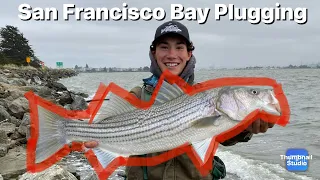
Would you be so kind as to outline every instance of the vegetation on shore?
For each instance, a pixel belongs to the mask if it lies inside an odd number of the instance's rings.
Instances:
[[[6,26],[0,29],[0,69],[16,70],[25,71],[32,71],[50,76],[52,76],[52,79],[59,80],[57,79],[64,78],[74,76],[78,74],[74,69],[70,68],[70,69],[66,68],[62,69],[54,69],[44,66],[44,63],[36,56],[35,52],[30,44],[28,39],[24,35],[18,28],[10,25],[6,25]],[[31,58],[30,59],[30,63],[27,62],[27,57]]]
[[[20,32],[18,28],[10,25],[6,25],[6,26],[1,28],[0,31],[0,65],[13,64],[19,66],[26,66],[30,65],[31,66],[36,68],[40,68],[41,66],[41,61],[36,55],[32,47],[29,43],[29,41],[24,35],[22,32]],[[29,63],[26,61],[27,57],[30,57],[30,61]]]

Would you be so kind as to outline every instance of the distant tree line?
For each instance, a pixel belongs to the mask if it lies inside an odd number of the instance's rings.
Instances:
[[[10,64],[14,64],[20,66],[27,66],[28,64],[26,60],[27,57],[30,57],[30,61],[29,65],[37,68],[41,67],[41,63],[40,59],[36,56],[32,47],[29,43],[29,40],[25,37],[23,33],[20,32],[18,28],[10,25],[6,25],[6,26],[1,28],[0,31],[0,65]]]
[[[291,65],[285,67],[283,68],[288,68],[292,69],[297,68],[313,68],[311,66],[307,65],[302,65],[296,66],[298,65],[293,65],[289,64]],[[319,64],[314,67],[319,68],[320,68],[320,65]]]

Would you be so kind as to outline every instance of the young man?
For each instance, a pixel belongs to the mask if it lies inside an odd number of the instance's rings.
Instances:
[[[193,54],[194,46],[190,39],[188,29],[181,23],[174,21],[170,21],[164,23],[157,28],[154,39],[151,45],[149,54],[151,62],[151,67],[150,69],[152,76],[143,80],[143,87],[138,86],[129,91],[134,94],[139,98],[143,100],[149,100],[152,94],[154,88],[157,84],[157,81],[163,71],[167,69],[172,73],[181,77],[188,83],[193,86],[194,82],[194,71],[196,60]],[[223,162],[216,156],[214,157],[213,168],[210,174],[203,178],[186,154],[183,154],[157,166],[139,167],[134,166],[126,168],[127,180],[143,180],[147,179],[152,180],[164,179],[166,180],[177,179],[186,180],[193,179],[204,180],[221,179],[226,176],[226,170]],[[273,127],[273,124],[268,124],[261,120],[257,120],[243,132],[228,141],[221,143],[225,146],[230,146],[240,142],[246,142],[250,140],[253,133],[266,132],[268,128]],[[89,148],[97,146],[97,142],[88,142],[84,145]],[[164,152],[160,152],[144,155],[144,157],[149,157],[158,155]]]

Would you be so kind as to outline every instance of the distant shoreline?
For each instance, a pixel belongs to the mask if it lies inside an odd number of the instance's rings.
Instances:
[[[265,67],[257,66],[252,67],[238,68],[232,68],[234,69],[238,69],[236,70],[242,69],[240,70],[255,69],[320,69],[320,64],[316,64],[318,65],[308,66],[310,65],[305,65],[295,66],[291,65],[283,67],[275,66],[269,66]]]
[[[286,69],[290,70],[295,69],[320,69],[320,67],[304,67],[290,68],[284,67],[276,68],[260,67],[262,68],[252,67],[247,67],[245,68],[215,68],[217,69],[211,68],[213,69],[206,68],[202,68],[196,69],[197,71],[202,70],[273,70]],[[120,73],[137,72],[151,72],[149,71],[111,71],[113,72],[105,71],[77,71],[75,72],[82,73],[115,73],[122,72]]]
[[[223,68],[225,67],[216,68],[213,66],[209,66],[206,68],[199,67],[194,70],[242,70],[261,69],[320,69],[320,63],[316,63],[318,64],[313,64],[305,65],[307,64],[296,65],[280,66],[251,66],[235,68]],[[150,72],[150,67],[148,66],[141,67],[137,68],[127,67],[128,68],[110,67],[101,67],[99,68],[89,67],[87,63],[86,65],[87,66],[83,67],[77,65],[73,68],[72,69],[77,72],[80,73],[87,73],[106,72]]]
[[[148,71],[115,71],[111,72],[103,71],[93,71],[95,72],[87,71],[77,71],[77,73],[116,73],[120,72],[123,73],[134,72],[138,73],[139,72],[150,72]]]

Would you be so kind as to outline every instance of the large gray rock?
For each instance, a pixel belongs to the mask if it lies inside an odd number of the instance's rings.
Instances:
[[[10,103],[8,108],[10,111],[9,113],[13,116],[19,119],[22,119],[25,112],[28,111],[29,106],[28,101],[25,97],[21,97],[16,99]]]
[[[44,86],[40,88],[37,94],[42,97],[44,98],[48,97],[52,95],[52,91],[54,90],[52,90],[48,87],[46,86]]]
[[[73,100],[69,92],[67,91],[63,91],[65,92],[57,92],[56,95],[55,95],[58,102],[60,104],[63,106],[67,104],[71,104],[73,101]]]
[[[49,168],[41,172],[35,173],[30,173],[28,172],[20,176],[19,180],[57,180],[78,180],[76,177],[65,169],[57,165],[54,165]]]
[[[8,106],[8,104],[11,102],[7,99],[4,99],[0,98],[0,105],[6,108],[7,110]]]
[[[3,73],[9,73],[12,72],[8,69],[3,69]]]
[[[17,117],[11,116],[9,120],[9,122],[10,122],[16,125],[16,127],[19,127],[21,123],[21,120],[16,118]]]
[[[19,87],[19,89],[25,92],[26,92],[30,91],[37,92],[42,88],[38,86],[21,86],[23,87]]]
[[[20,125],[18,129],[18,132],[22,135],[27,137],[28,139],[29,137],[30,131],[29,133],[30,125],[30,113],[25,113]]]
[[[5,156],[8,152],[10,144],[8,143],[10,143],[10,139],[8,137],[7,132],[1,129],[0,130],[0,157],[1,157]]]
[[[9,120],[11,116],[10,115],[7,111],[5,107],[1,105],[0,106],[0,124],[2,121]]]
[[[9,150],[9,153],[5,156],[0,158],[0,173],[3,177],[5,179],[16,178],[20,175],[26,172],[26,151],[25,149],[21,147],[17,147],[17,148]]]
[[[3,82],[8,84],[9,82],[7,78],[3,76],[0,76],[0,82]]]
[[[14,77],[16,78],[20,78],[22,77],[18,74],[14,74]]]
[[[55,89],[57,91],[65,91],[68,89],[61,83],[56,82],[52,81],[54,82],[49,81],[46,85],[48,87],[52,89]]]
[[[6,132],[7,131],[1,130],[0,131],[0,144],[5,144],[9,143],[8,136]]]
[[[6,73],[3,74],[8,78],[14,78],[14,74],[10,72]]]
[[[8,144],[0,144],[0,157],[1,157],[5,156],[8,152],[9,146]]]
[[[5,123],[1,123],[0,126],[0,131],[4,131],[7,135],[12,135],[10,134],[14,133],[16,127],[15,124],[14,124],[7,122],[3,122]]]
[[[11,95],[10,94],[10,93],[6,87],[1,84],[0,85],[0,98],[6,98]]]
[[[5,156],[8,152],[9,149],[14,146],[15,142],[12,142],[9,137],[10,136],[15,133],[15,125],[11,123],[7,122],[0,124],[0,157],[1,157]]]
[[[42,83],[41,79],[37,76],[34,76],[33,79],[36,84],[41,85]]]
[[[27,81],[23,80],[25,79],[17,78],[13,78],[9,80],[9,83],[13,85],[22,86],[26,86],[27,85]]]
[[[23,97],[25,92],[20,90],[21,89],[11,89],[10,91],[10,95],[12,99],[16,99],[20,97]]]
[[[77,95],[73,95],[71,96],[73,100],[73,101],[71,105],[71,109],[74,110],[84,110],[88,108],[87,103],[83,97]]]

